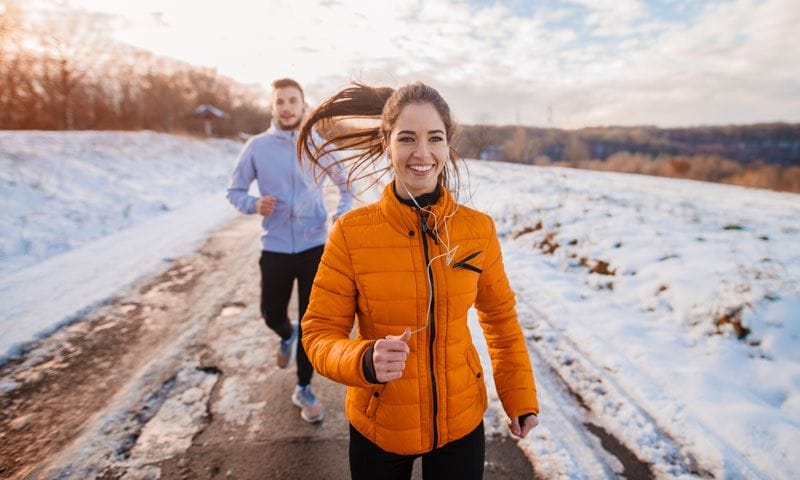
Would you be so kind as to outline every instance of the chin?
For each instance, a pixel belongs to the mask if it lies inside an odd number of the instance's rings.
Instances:
[[[430,183],[425,183],[425,184],[413,182],[407,182],[408,187],[412,192],[413,196],[418,196],[423,194],[432,192],[436,186],[436,182]]]
[[[300,125],[302,119],[297,119],[297,120],[290,123],[285,123],[281,120],[277,121],[279,126],[282,130],[293,130],[297,129]]]

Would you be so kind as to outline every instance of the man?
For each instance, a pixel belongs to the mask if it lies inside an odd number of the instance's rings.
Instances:
[[[272,82],[272,124],[268,130],[254,137],[243,147],[226,196],[236,208],[245,214],[258,214],[263,216],[262,251],[260,261],[262,291],[261,296],[261,313],[268,327],[281,337],[277,358],[278,367],[287,368],[295,345],[297,365],[297,385],[291,396],[292,402],[300,408],[303,420],[313,423],[322,421],[324,414],[321,404],[312,391],[310,384],[313,370],[301,342],[302,332],[299,324],[308,304],[310,292],[327,236],[327,212],[323,202],[322,189],[307,167],[298,162],[296,152],[297,133],[305,113],[306,105],[302,88],[295,80],[284,78]],[[329,175],[340,190],[340,199],[334,219],[348,210],[352,202],[346,186],[347,171],[334,167]],[[293,325],[288,316],[288,305],[295,278],[298,282],[298,322]],[[249,196],[248,191],[253,180],[257,181],[260,197]]]

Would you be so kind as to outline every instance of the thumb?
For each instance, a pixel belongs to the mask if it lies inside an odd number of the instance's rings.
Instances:
[[[407,328],[399,339],[399,340],[405,342],[403,343],[408,343],[408,341],[410,338],[412,334],[411,330]]]
[[[410,338],[412,334],[411,330],[407,328],[403,333],[402,335],[387,335],[385,338],[389,340],[401,341],[405,343],[407,343]]]
[[[518,437],[521,436],[521,429],[519,421],[519,417],[512,418],[509,426],[512,433]]]

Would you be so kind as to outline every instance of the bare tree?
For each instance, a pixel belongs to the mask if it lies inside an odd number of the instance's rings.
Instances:
[[[474,153],[475,158],[480,158],[482,154],[487,148],[493,144],[492,129],[489,123],[489,118],[487,114],[482,114],[479,119],[479,123],[471,130],[468,140],[468,144]]]
[[[50,9],[33,10],[25,18],[17,0],[0,0],[0,129],[151,129],[161,131],[201,132],[202,128],[189,114],[201,103],[212,104],[229,114],[218,126],[220,134],[229,136],[260,131],[268,124],[268,104],[263,88],[242,85],[229,78],[221,76],[213,69],[196,67],[180,61],[163,58],[133,47],[114,44],[105,35],[112,25],[112,18],[70,8],[68,4],[49,0]]]
[[[574,134],[571,134],[564,151],[563,160],[570,162],[577,162],[590,159],[590,152],[588,146]]]
[[[47,91],[52,93],[51,104],[57,106],[59,116],[61,121],[59,127],[70,130],[75,128],[74,109],[75,111],[74,93],[79,84],[84,80],[101,57],[102,49],[108,44],[107,35],[110,28],[109,16],[72,8],[63,3],[58,3],[55,9],[43,12],[37,27],[37,34],[39,45],[43,52],[43,80]]]
[[[23,51],[21,47],[21,42],[23,27],[23,18],[21,9],[15,0],[0,0],[0,128],[11,128],[15,114],[14,104],[18,96],[24,64]]]
[[[532,136],[530,132],[525,127],[517,126],[511,138],[504,143],[503,148],[503,153],[507,160],[522,163],[532,163],[534,158],[540,153],[541,148],[541,144],[540,140]]]

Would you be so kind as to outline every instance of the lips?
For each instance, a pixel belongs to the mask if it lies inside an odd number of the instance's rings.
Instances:
[[[425,164],[423,165],[407,165],[407,168],[412,171],[416,175],[425,175],[429,173],[434,170],[435,164]]]

